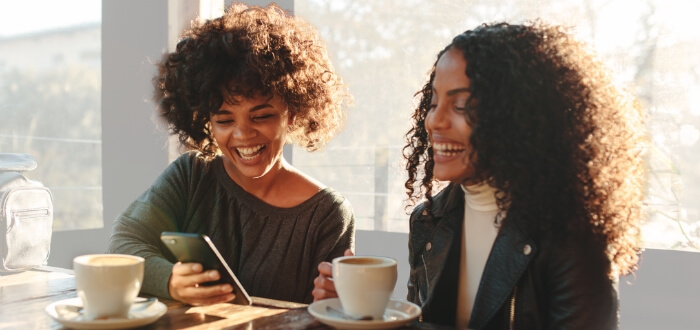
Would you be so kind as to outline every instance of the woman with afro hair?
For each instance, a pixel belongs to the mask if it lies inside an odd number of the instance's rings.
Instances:
[[[422,307],[422,321],[465,329],[614,329],[619,325],[617,278],[633,271],[638,261],[644,177],[642,154],[646,142],[639,104],[613,85],[610,75],[582,43],[575,40],[561,28],[537,22],[520,25],[486,24],[458,35],[438,55],[427,82],[418,94],[420,101],[412,117],[413,122],[404,151],[408,169],[407,192],[412,203],[424,198],[410,216],[408,300]],[[325,290],[322,299],[336,294],[322,270],[315,291]]]
[[[230,301],[236,297],[229,284],[204,285],[222,276],[215,270],[203,269],[199,263],[177,263],[159,238],[163,231],[195,233],[208,235],[250,295],[296,302],[310,302],[317,263],[343,255],[345,250],[354,248],[354,216],[349,202],[337,192],[291,166],[283,157],[283,145],[293,143],[311,152],[322,147],[342,128],[345,108],[351,100],[341,79],[336,73],[328,57],[326,47],[316,30],[307,23],[286,13],[274,4],[264,8],[232,4],[222,17],[195,24],[184,33],[174,52],[165,55],[158,65],[158,73],[153,80],[158,110],[180,142],[189,150],[174,161],[149,188],[119,216],[113,228],[108,252],[138,255],[146,259],[142,292],[195,305],[204,305]]]

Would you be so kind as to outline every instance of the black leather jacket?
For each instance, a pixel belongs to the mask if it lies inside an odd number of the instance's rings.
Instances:
[[[494,243],[483,273],[470,319],[469,328],[474,329],[616,329],[619,321],[617,283],[606,275],[610,261],[593,247],[592,239],[578,238],[536,240],[506,219],[503,224]],[[434,219],[430,220],[424,210],[426,204],[421,204],[414,210],[410,220],[409,249],[409,259],[411,270],[408,286],[408,300],[423,307],[422,321],[451,326],[455,326],[457,290],[464,206],[464,193],[458,185],[452,184],[434,197],[433,207]]]

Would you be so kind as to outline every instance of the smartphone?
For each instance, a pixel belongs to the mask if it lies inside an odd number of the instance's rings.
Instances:
[[[219,271],[220,275],[220,279],[216,281],[204,283],[201,285],[213,285],[227,283],[232,285],[235,296],[233,303],[243,305],[252,305],[251,297],[249,296],[208,236],[201,234],[174,232],[161,232],[161,241],[166,245],[178,261],[185,263],[194,262],[202,264],[205,270],[215,269]]]

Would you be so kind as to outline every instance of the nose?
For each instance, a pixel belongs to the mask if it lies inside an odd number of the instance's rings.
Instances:
[[[434,108],[427,114],[425,122],[426,124],[426,128],[430,130],[437,130],[446,129],[450,127],[451,123],[449,116],[449,112],[446,106],[440,103],[439,102],[435,108]]]
[[[252,126],[247,123],[236,123],[238,124],[234,125],[233,132],[233,137],[239,139],[247,139],[255,136],[255,130]]]

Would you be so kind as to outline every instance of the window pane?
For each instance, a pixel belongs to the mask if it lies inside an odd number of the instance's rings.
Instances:
[[[66,1],[0,1],[0,119],[0,152],[28,153],[36,159],[38,167],[24,175],[42,182],[51,190],[54,200],[54,230],[102,228],[101,111],[100,107],[101,85],[101,1],[88,0]]]
[[[573,33],[592,44],[619,78],[619,83],[637,92],[647,114],[649,131],[653,146],[649,152],[648,221],[643,230],[646,247],[663,248],[697,248],[700,235],[700,204],[696,201],[700,193],[700,143],[700,59],[700,30],[693,26],[694,14],[700,12],[700,4],[681,0],[549,0],[478,0],[466,1],[444,0],[425,1],[413,0],[296,0],[294,13],[309,20],[321,31],[329,46],[334,63],[349,85],[355,99],[344,132],[323,151],[311,154],[295,148],[293,155],[294,165],[338,190],[351,200],[357,215],[358,229],[408,232],[408,217],[405,212],[404,173],[401,151],[414,103],[413,95],[421,86],[437,52],[457,34],[484,22],[504,20],[516,23],[537,18],[570,27]]]

